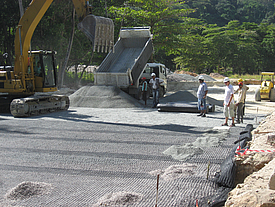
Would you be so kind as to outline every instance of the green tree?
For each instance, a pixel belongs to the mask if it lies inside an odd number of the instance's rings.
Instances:
[[[262,59],[263,65],[262,70],[265,71],[275,71],[275,26],[273,25],[269,25],[267,28],[265,37],[263,39],[261,43],[262,49],[262,55],[263,61]]]
[[[184,25],[184,21],[186,21],[186,16],[192,11],[184,8],[184,2],[177,0],[172,0],[168,1],[164,0],[150,0],[146,1],[138,0],[132,0],[125,2],[124,7],[116,7],[114,6],[110,8],[110,12],[115,20],[116,24],[122,26],[126,27],[141,26],[151,26],[151,32],[154,36],[154,46],[155,50],[154,59],[158,61],[158,52],[165,51],[166,55],[170,55],[171,53],[175,52],[175,48],[179,47],[178,43],[180,38],[179,34],[185,33]]]

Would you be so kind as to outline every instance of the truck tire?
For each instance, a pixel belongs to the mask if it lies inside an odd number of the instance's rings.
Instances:
[[[209,103],[209,112],[215,112],[215,105],[210,105]]]
[[[257,88],[255,92],[255,101],[261,101],[260,90],[260,88]]]
[[[273,87],[270,92],[270,100],[271,102],[275,102],[275,90]]]

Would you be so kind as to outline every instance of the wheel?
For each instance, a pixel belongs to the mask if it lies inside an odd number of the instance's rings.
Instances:
[[[275,102],[275,90],[273,87],[270,92],[270,100],[271,102]]]
[[[255,101],[261,101],[260,90],[260,88],[257,88],[255,92]]]
[[[209,103],[209,112],[215,112],[215,105],[210,105]]]

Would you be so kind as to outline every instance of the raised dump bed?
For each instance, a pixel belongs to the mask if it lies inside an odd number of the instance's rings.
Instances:
[[[133,28],[122,28],[120,32],[120,36],[114,47],[114,49],[108,54],[99,67],[95,73],[95,82],[94,80],[95,85],[117,86],[123,90],[131,95],[137,96],[140,92],[139,83],[140,78],[145,68],[145,66],[151,55],[153,51],[152,36],[150,31],[150,27],[137,27]]]

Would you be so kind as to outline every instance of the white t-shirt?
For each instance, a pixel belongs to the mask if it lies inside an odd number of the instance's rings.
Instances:
[[[230,83],[229,86],[226,86],[225,91],[224,104],[227,105],[228,105],[231,95],[234,94],[234,89],[232,85]],[[234,104],[234,97],[233,97],[230,103],[230,104]]]
[[[199,87],[197,93],[197,95],[198,99],[202,99],[203,98],[205,94],[208,89],[207,86],[205,82],[202,82]]]
[[[152,88],[155,89],[157,89],[158,85],[157,87],[157,79],[159,80],[159,84],[160,84],[165,81],[159,78],[154,78],[156,79],[154,80],[153,78],[149,80],[151,81],[148,83],[152,84]]]

